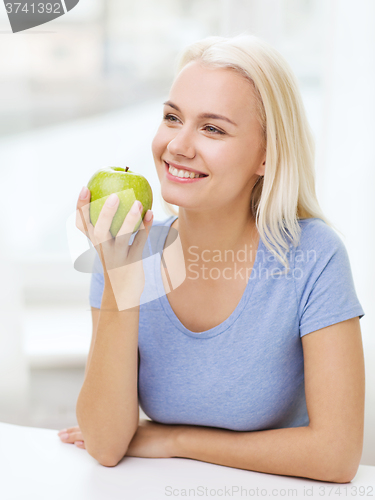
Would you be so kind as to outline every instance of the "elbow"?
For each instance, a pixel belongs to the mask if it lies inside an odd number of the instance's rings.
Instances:
[[[326,469],[323,474],[322,480],[327,482],[340,483],[348,483],[352,481],[357,474],[360,463],[360,459],[362,454],[362,449],[360,452],[354,453],[342,453],[339,457],[337,453],[331,458],[331,462],[332,466]]]
[[[103,442],[99,442],[96,440],[91,439],[88,435],[82,432],[84,438],[85,446],[87,453],[95,459],[101,465],[108,467],[113,467],[117,465],[122,459],[126,454],[130,441],[128,440],[124,441],[123,443],[117,442],[116,445],[111,447],[105,446]]]
[[[85,444],[86,450],[100,465],[107,467],[115,467],[123,459],[127,452],[129,445],[130,441],[125,444],[121,446],[117,445],[116,448],[112,448],[94,447],[95,448],[90,447],[90,443],[85,440]]]
[[[339,472],[333,475],[332,474],[327,477],[322,478],[322,480],[326,482],[330,482],[342,484],[349,483],[353,480],[357,473],[359,465],[356,468],[350,469],[347,468],[339,471]]]
[[[331,482],[340,483],[348,483],[352,481],[356,475],[358,471],[359,465],[359,460],[354,463],[353,460],[348,460],[344,465],[343,463],[339,469],[338,467],[338,469],[335,476],[331,481]]]
[[[349,432],[332,432],[316,433],[315,431],[314,441],[319,447],[319,452],[316,447],[317,455],[317,465],[319,462],[319,476],[315,478],[325,482],[340,483],[348,483],[352,481],[356,475],[359,467],[363,449],[363,433],[354,435]]]
[[[131,440],[133,439],[134,433],[131,433],[122,443],[122,444],[118,441],[115,446],[109,447],[104,448],[102,444],[95,443],[93,447],[89,439],[85,440],[86,451],[102,465],[106,467],[115,467],[123,459],[126,454],[130,444]]]
[[[113,460],[112,458],[104,457],[103,458],[98,460],[99,464],[106,467],[113,467],[117,466],[121,459],[117,460]]]
[[[125,457],[130,444],[134,436],[136,431],[134,431],[127,437],[123,444],[119,446],[119,444],[114,448],[107,450],[96,455],[98,462],[102,465],[108,467],[114,467]]]
[[[87,430],[83,424],[84,420],[79,412],[77,407],[76,417],[77,415],[77,421],[82,433],[84,439],[86,451],[101,465],[108,467],[114,467],[119,463],[126,454],[130,443],[133,438],[138,426],[138,421],[136,427],[130,432],[125,432],[123,436],[116,435],[106,436],[99,434],[96,429]]]
[[[116,455],[91,452],[90,449],[86,449],[86,451],[101,465],[107,467],[114,467],[118,465],[118,464],[126,454],[126,451],[115,456]]]

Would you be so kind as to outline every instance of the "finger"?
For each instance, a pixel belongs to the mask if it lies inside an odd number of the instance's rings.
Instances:
[[[77,432],[72,432],[64,433],[59,436],[62,441],[66,443],[73,443],[76,441],[82,441],[84,440],[81,431],[75,431]]]
[[[98,245],[113,238],[110,232],[110,228],[115,214],[119,206],[119,199],[117,194],[113,193],[108,197],[103,206],[101,210],[97,221],[94,228],[94,236],[96,241],[96,245]]]
[[[91,193],[85,185],[82,189],[77,202],[76,219],[76,225],[79,230],[88,236],[89,236],[89,226],[92,225],[90,221],[89,209],[90,205]]]
[[[76,427],[66,428],[63,429],[58,432],[58,436],[62,435],[62,434],[70,432],[79,430],[79,428],[77,425]]]
[[[148,210],[141,224],[140,229],[136,235],[131,246],[129,250],[130,261],[140,260],[138,258],[142,255],[143,249],[146,243],[153,220],[153,213],[149,210]],[[148,218],[151,214],[151,219],[146,221],[146,215]]]
[[[76,441],[74,444],[78,447],[84,449],[86,449],[83,441]]]
[[[118,268],[124,265],[124,260],[127,258],[129,249],[129,241],[131,237],[136,226],[140,223],[140,227],[144,227],[142,220],[140,221],[143,208],[142,204],[139,200],[135,200],[131,208],[127,214],[123,223],[115,238],[115,253],[114,268]]]
[[[135,200],[132,206],[126,216],[123,223],[116,236],[116,244],[121,243],[122,246],[128,245],[131,237],[136,226],[139,222],[143,208],[142,204],[139,200]]]
[[[68,432],[80,432],[80,428],[77,424],[77,426],[75,426],[68,428],[67,429]]]
[[[143,210],[142,204],[137,199],[134,203],[116,237],[116,245],[119,245],[121,241],[121,246],[128,245],[130,238],[132,235],[135,227],[138,225],[140,216]],[[147,235],[152,224],[153,214],[151,210],[148,210],[140,224],[138,229],[147,229]],[[139,212],[136,211],[137,202],[139,205]],[[133,244],[138,235],[136,235],[133,241]]]

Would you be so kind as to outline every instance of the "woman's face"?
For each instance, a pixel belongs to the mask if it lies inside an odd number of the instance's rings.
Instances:
[[[253,185],[260,175],[264,175],[265,150],[262,146],[262,133],[255,111],[255,100],[250,82],[233,70],[223,68],[208,69],[194,61],[184,67],[174,82],[163,110],[164,117],[152,142],[152,151],[161,187],[161,194],[166,202],[188,209],[205,210],[223,208],[229,210],[241,201],[248,206]],[[206,177],[190,182],[175,180],[168,172],[169,162],[206,175]],[[227,119],[205,115],[220,115]]]

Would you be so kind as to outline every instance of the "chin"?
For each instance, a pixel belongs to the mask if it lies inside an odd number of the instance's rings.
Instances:
[[[161,195],[164,201],[165,202],[175,206],[179,207],[183,206],[181,204],[181,199],[178,199],[172,196],[164,195],[162,192]]]
[[[165,202],[174,205],[178,208],[189,208],[189,203],[185,203],[185,201],[180,197],[182,196],[173,196],[173,194],[169,192],[165,192],[161,189],[161,196],[164,201]]]
[[[174,188],[175,186],[167,186],[161,182],[161,196],[165,202],[176,206],[182,208],[196,208],[200,203],[197,198],[193,199],[191,195],[189,197],[186,192],[186,199],[181,194],[181,189],[178,188],[181,186],[176,186],[176,191]]]

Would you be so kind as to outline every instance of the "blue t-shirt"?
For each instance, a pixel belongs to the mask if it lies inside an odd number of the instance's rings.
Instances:
[[[251,431],[291,427],[307,426],[309,422],[305,398],[303,353],[301,337],[314,331],[357,316],[362,317],[364,313],[356,295],[347,251],[341,239],[323,220],[315,218],[300,220],[301,236],[297,248],[290,244],[288,254],[290,270],[287,275],[283,266],[269,251],[260,238],[254,265],[244,293],[235,310],[224,322],[209,330],[197,333],[189,330],[181,323],[173,311],[165,294],[160,269],[162,252],[170,226],[178,216],[172,216],[163,221],[154,221],[152,228],[159,228],[153,235],[151,230],[143,263],[146,279],[144,294],[150,298],[140,304],[138,397],[141,408],[151,419],[161,423],[208,426],[240,431]],[[101,263],[97,256],[90,289],[90,305],[100,309],[104,283]],[[153,301],[149,290],[156,290],[158,295]]]

